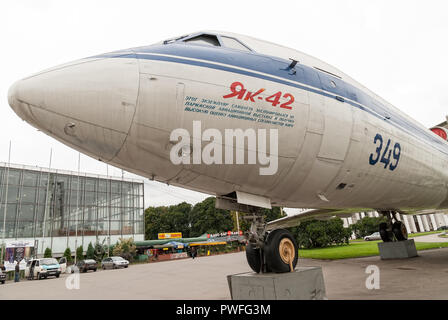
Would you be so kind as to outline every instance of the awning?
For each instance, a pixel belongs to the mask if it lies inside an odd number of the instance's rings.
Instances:
[[[199,246],[216,245],[225,245],[228,243],[226,242],[199,242],[195,243],[191,243],[189,244],[190,248],[192,246]]]

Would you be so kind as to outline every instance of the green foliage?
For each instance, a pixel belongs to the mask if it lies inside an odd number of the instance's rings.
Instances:
[[[89,259],[94,259],[95,257],[95,253],[94,248],[91,242],[90,242],[87,249],[86,254],[86,258]]]
[[[215,205],[216,197],[208,197],[203,201],[195,205],[192,209],[190,213],[191,225],[191,229],[190,236],[195,237],[199,236],[205,233],[216,233],[225,232],[233,229],[233,222],[229,210],[215,209]]]
[[[297,227],[291,228],[291,231],[295,237],[299,246],[305,248],[320,248],[332,245],[341,245],[345,243],[348,244],[351,233],[351,229],[343,227],[343,221],[338,218],[326,220],[327,221],[313,220],[303,222]]]
[[[79,261],[84,259],[83,251],[83,247],[82,245],[76,249],[76,261]]]
[[[73,259],[71,254],[71,250],[68,246],[65,251],[63,255],[66,259],[68,264],[73,262]]]
[[[47,247],[44,252],[44,258],[50,258],[52,257],[52,253],[51,249]]]
[[[365,217],[355,223],[355,224],[351,225],[351,229],[355,234],[356,238],[362,238],[366,236],[370,235],[375,232],[378,232],[379,228],[379,224],[383,222],[386,222],[388,220],[383,216],[379,217]]]
[[[157,239],[158,233],[181,232],[183,237],[190,237],[190,212],[192,208],[191,204],[184,202],[179,204],[170,206],[150,207],[145,210],[145,239]]]
[[[125,259],[131,262],[136,254],[136,246],[132,237],[127,239],[120,238],[120,239],[115,246],[113,250],[113,255],[116,256],[120,256]]]
[[[94,259],[98,262],[102,261],[107,255],[108,254],[107,245],[105,245],[105,240],[107,239],[103,239],[102,243],[96,242],[94,248]],[[112,250],[111,251],[112,253]]]
[[[145,210],[145,239],[157,239],[159,233],[178,232],[182,232],[182,237],[195,237],[203,235],[205,233],[218,233],[237,230],[236,212],[225,210],[215,208],[216,197],[210,197],[192,207],[189,203],[183,202],[176,205],[168,206],[150,207]],[[286,216],[286,215],[278,206],[271,209],[262,209],[266,223],[267,222]],[[242,218],[244,213],[239,212],[239,220],[240,230],[247,231],[250,226],[250,222]]]

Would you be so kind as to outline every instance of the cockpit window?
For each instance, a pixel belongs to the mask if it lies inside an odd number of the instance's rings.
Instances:
[[[245,51],[251,51],[247,47],[237,40],[236,39],[224,36],[221,36],[221,39],[225,47]]]
[[[190,35],[185,35],[183,36],[171,39],[166,40],[162,43],[167,44],[172,43],[187,37]]]
[[[197,36],[184,40],[184,42],[189,43],[204,45],[214,46],[218,46],[219,48],[220,44],[218,38],[214,35],[202,34]]]

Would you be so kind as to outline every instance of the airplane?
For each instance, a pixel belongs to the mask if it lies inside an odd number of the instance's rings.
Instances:
[[[383,242],[407,240],[407,229],[395,214],[424,209],[448,208],[448,150],[446,122],[429,130],[333,66],[294,49],[240,34],[216,31],[200,31],[161,41],[152,45],[126,49],[85,58],[43,71],[18,81],[8,91],[9,105],[23,120],[61,142],[93,158],[153,180],[217,196],[216,208],[243,211],[251,222],[246,253],[249,266],[256,272],[292,272],[296,266],[298,257],[297,243],[287,228],[298,224],[307,219],[340,217],[364,210],[376,210],[388,219],[379,229]],[[314,209],[266,223],[260,209],[274,206]]]

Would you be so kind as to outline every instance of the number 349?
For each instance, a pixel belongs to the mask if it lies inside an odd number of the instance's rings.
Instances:
[[[383,139],[380,134],[376,134],[374,140],[374,144],[377,146],[375,154],[371,153],[369,157],[369,165],[375,165],[379,161],[384,164],[384,169],[388,168],[392,171],[395,170],[398,165],[401,153],[401,147],[399,143],[395,143],[394,147],[389,149],[392,140],[388,139],[383,152]],[[391,161],[391,154],[393,158]]]

